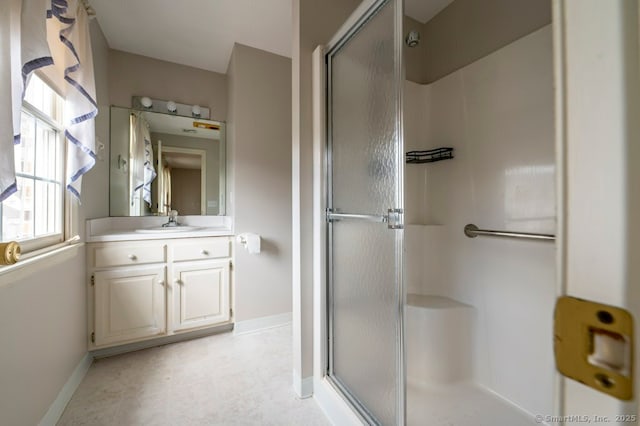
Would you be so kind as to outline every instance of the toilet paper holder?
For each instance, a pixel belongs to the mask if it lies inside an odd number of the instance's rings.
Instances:
[[[259,254],[261,250],[261,239],[260,235],[252,233],[243,233],[236,236],[236,241],[242,245],[250,254]]]

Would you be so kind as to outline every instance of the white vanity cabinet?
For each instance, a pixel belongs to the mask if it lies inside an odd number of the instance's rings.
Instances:
[[[173,245],[173,253],[174,261],[172,269],[173,283],[173,330],[178,331],[199,327],[207,326],[229,321],[230,317],[230,305],[229,282],[231,247],[230,240],[226,238],[201,238],[177,242]]]
[[[165,266],[153,266],[122,268],[95,272],[93,280],[95,290],[95,329],[93,338],[96,346],[100,346],[165,334],[166,328],[166,315]]]
[[[232,255],[230,236],[215,237],[162,239],[156,240],[88,243],[88,268],[90,277],[89,310],[90,349],[98,349],[196,330],[231,322],[231,305],[230,272]]]
[[[229,261],[201,261],[191,263],[175,264],[173,269],[174,277],[174,285],[173,330],[177,331],[216,324],[222,322],[228,321],[230,317],[229,296]]]

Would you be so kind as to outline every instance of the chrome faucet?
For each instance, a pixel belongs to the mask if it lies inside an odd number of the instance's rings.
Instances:
[[[162,225],[164,227],[170,227],[179,226],[179,224],[177,220],[178,212],[177,210],[171,210],[169,213],[168,222]]]

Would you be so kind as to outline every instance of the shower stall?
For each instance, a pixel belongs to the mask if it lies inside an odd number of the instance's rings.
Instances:
[[[438,424],[471,425],[481,424],[514,425],[536,424],[536,416],[554,413],[553,311],[556,297],[555,202],[555,168],[553,76],[551,27],[547,24],[426,84],[405,83],[405,152],[424,152],[443,147],[452,148],[453,158],[405,165],[406,200],[405,253],[407,299],[406,320],[407,404],[408,424],[420,424],[420,419],[437,418]]]
[[[364,1],[329,43],[314,52],[314,96],[316,100],[314,156],[315,345],[314,374],[323,380],[314,390],[322,405],[331,405],[345,422],[392,425],[531,425],[556,422],[566,388],[555,367],[553,333],[555,300],[563,291],[559,280],[558,173],[554,80],[554,38],[549,1],[486,2],[444,1],[439,12],[422,22],[405,16],[402,0]]]

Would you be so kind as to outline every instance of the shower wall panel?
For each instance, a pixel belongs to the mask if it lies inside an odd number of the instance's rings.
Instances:
[[[455,159],[406,167],[407,222],[421,225],[407,228],[407,272],[409,292],[445,296],[475,306],[473,367],[475,380],[533,414],[552,412],[554,363],[553,358],[552,320],[555,297],[555,249],[553,244],[518,240],[482,238],[469,239],[462,234],[465,224],[473,223],[483,228],[545,233],[555,233],[555,169],[553,111],[552,45],[551,27],[547,26],[427,86],[407,83],[405,124],[407,149],[428,149],[445,146],[455,147]],[[413,112],[421,103],[425,104],[421,114]]]

